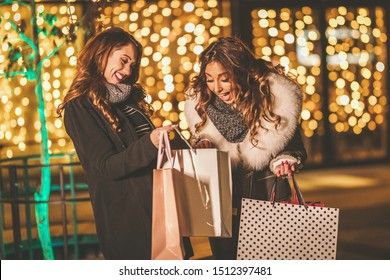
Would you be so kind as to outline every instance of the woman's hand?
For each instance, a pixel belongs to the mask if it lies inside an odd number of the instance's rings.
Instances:
[[[292,173],[296,171],[295,163],[293,162],[289,162],[286,160],[287,161],[283,161],[280,165],[276,166],[274,170],[274,174],[278,177],[282,176],[283,177],[289,177],[293,174]]]
[[[150,136],[151,141],[156,148],[160,147],[159,146],[159,141],[161,133],[164,131],[170,132],[171,131],[174,129],[174,125],[170,125],[166,126],[154,129],[151,133]]]
[[[201,149],[208,148],[212,148],[212,143],[207,139],[201,139],[201,140],[197,142],[194,146],[195,149]]]

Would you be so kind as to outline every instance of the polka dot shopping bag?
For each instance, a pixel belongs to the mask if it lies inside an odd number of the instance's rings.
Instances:
[[[277,260],[311,260],[315,259],[324,260],[332,260],[336,259],[337,238],[338,232],[339,209],[335,208],[326,207],[322,204],[310,203],[305,203],[296,181],[293,177],[293,201],[288,203],[282,202],[266,201],[244,198],[242,199],[240,223],[237,255],[237,259],[246,260],[258,260],[262,259]],[[275,181],[273,193],[275,192]]]

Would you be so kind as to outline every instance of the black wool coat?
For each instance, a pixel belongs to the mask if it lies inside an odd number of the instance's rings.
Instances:
[[[67,132],[72,140],[81,164],[84,170],[88,186],[95,219],[97,233],[103,255],[107,259],[150,259],[151,251],[152,189],[153,169],[156,165],[157,150],[150,140],[150,133],[139,138],[131,124],[119,110],[117,113],[123,121],[122,132],[116,133],[107,121],[86,96],[81,96],[67,103],[64,112],[64,124]]]

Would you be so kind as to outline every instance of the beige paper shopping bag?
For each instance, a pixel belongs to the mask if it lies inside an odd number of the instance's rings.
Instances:
[[[152,260],[182,260],[184,257],[184,253],[181,234],[179,225],[178,212],[175,195],[173,176],[172,173],[174,172],[173,168],[161,168],[164,151],[168,158],[168,162],[172,162],[171,152],[170,154],[169,140],[166,132],[161,135],[157,163],[157,168],[153,170],[153,192],[152,215]]]
[[[173,168],[177,171],[173,173],[176,198],[179,211],[179,216],[181,232],[184,236],[232,237],[232,185],[230,159],[228,153],[220,151],[216,149],[199,149],[195,150],[187,149],[181,150],[173,150],[172,155],[174,159]]]

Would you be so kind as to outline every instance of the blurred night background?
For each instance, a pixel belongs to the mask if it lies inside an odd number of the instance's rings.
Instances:
[[[111,26],[119,26],[133,34],[144,46],[140,80],[147,90],[148,99],[156,111],[152,119],[156,126],[178,123],[183,134],[188,138],[189,132],[183,112],[186,88],[194,74],[198,71],[197,56],[212,42],[222,36],[237,36],[246,42],[257,56],[282,65],[297,78],[304,94],[301,122],[302,134],[308,154],[308,160],[303,171],[297,175],[305,198],[323,201],[326,206],[340,208],[338,259],[390,259],[390,221],[389,82],[389,60],[390,0],[335,1],[237,0],[154,1],[136,0],[0,0],[0,195],[1,259],[101,259],[95,233],[94,222],[86,185],[73,146],[64,129],[62,118],[58,118],[55,111],[65,95],[73,79],[78,53],[89,38],[98,32]],[[206,259],[211,256],[207,242],[201,238],[192,238],[196,259]]]

